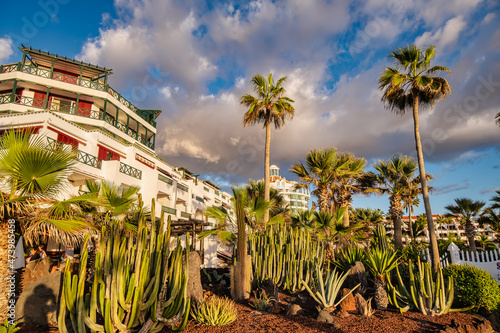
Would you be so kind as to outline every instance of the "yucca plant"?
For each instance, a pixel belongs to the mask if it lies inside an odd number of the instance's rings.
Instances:
[[[355,263],[357,261],[363,261],[365,254],[364,249],[356,246],[350,246],[339,250],[336,255],[337,260],[333,264],[341,270],[345,272],[349,270]]]
[[[13,323],[9,322],[10,321],[6,318],[4,322],[0,325],[0,333],[14,333],[20,330],[21,329],[17,327],[18,323],[17,321]]]
[[[221,298],[214,296],[209,299],[203,302],[192,307],[191,311],[191,315],[197,323],[204,325],[215,326],[221,326],[230,324],[234,322],[237,318],[237,310],[233,301],[229,299],[225,298]]]
[[[365,266],[374,278],[374,283],[376,291],[375,294],[375,301],[378,309],[385,310],[389,302],[386,290],[386,282],[388,279],[389,274],[393,269],[397,267],[398,261],[397,254],[384,250],[384,251],[377,249],[368,252],[365,258]]]
[[[327,267],[325,272],[316,265],[316,277],[317,283],[313,283],[310,287],[303,279],[301,282],[314,300],[320,304],[323,308],[329,311],[333,311],[345,298],[359,286],[359,284],[349,291],[349,292],[336,302],[335,301],[340,290],[349,272],[349,270],[343,274],[337,272],[336,268],[332,271]]]

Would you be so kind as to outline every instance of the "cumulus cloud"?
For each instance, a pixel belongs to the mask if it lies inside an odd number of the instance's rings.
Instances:
[[[0,63],[5,63],[13,53],[12,42],[12,40],[8,37],[2,37],[4,38],[0,38]]]
[[[459,34],[465,29],[466,25],[465,19],[461,16],[457,16],[447,21],[443,28],[441,28],[434,32],[433,33],[428,31],[423,34],[416,39],[415,44],[420,47],[424,47],[430,45],[435,45],[438,49],[442,50],[447,46],[454,43],[458,40]]]

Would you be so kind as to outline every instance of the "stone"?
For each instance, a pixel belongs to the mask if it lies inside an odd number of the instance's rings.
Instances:
[[[16,304],[16,320],[17,320],[27,325],[35,325],[43,327],[47,327],[50,325],[57,326],[57,313],[59,306],[59,292],[61,288],[62,278],[62,274],[59,270],[55,272],[41,277],[27,286],[21,294]]]
[[[304,311],[299,305],[295,304],[289,304],[288,308],[287,309],[286,314],[287,316],[302,315],[304,314]]]
[[[493,333],[495,332],[492,327],[490,322],[486,319],[482,318],[474,318],[472,323],[464,325],[460,324],[453,320],[450,326],[448,326],[445,330],[441,330],[440,333]]]
[[[354,296],[352,292],[350,294],[350,289],[346,288],[343,288],[341,292],[341,298],[348,294],[348,296],[344,299],[342,301],[339,306],[340,310],[345,311],[355,311],[357,310],[356,305],[356,301]]]
[[[351,315],[346,311],[344,310],[340,310],[340,313],[339,311],[338,316],[341,318],[345,318]]]
[[[201,263],[201,259],[199,254],[195,251],[191,251],[189,255],[188,279],[187,286],[187,296],[191,298],[194,302],[198,303],[202,302],[204,298],[203,295],[203,290],[201,282],[201,269],[200,271]]]
[[[366,273],[364,265],[360,261],[356,261],[354,265],[351,268],[348,275],[343,285],[350,289],[354,288],[356,285],[361,284],[355,291],[356,292],[364,293],[368,287],[368,282]]]
[[[317,321],[322,322],[332,323],[334,322],[334,318],[333,317],[329,312],[325,310],[321,310],[318,315],[317,320]]]

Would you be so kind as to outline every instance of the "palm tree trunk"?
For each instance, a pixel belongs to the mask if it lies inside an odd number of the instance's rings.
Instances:
[[[409,221],[410,237],[412,241],[414,236],[414,234],[413,236],[412,219],[411,213],[411,209],[409,206],[408,211],[409,217]]]
[[[440,264],[439,257],[438,247],[434,224],[429,197],[423,155],[419,131],[418,103],[419,103],[418,95],[414,94],[413,110],[415,142],[416,146],[418,161],[421,182],[422,194],[425,208],[428,227],[430,248],[431,250],[431,259],[433,270],[437,272]]]
[[[470,250],[474,253],[477,251],[475,243],[475,229],[470,219],[467,219],[465,223],[465,234],[468,240]]]
[[[402,239],[402,209],[400,206],[400,202],[401,202],[400,198],[393,195],[390,198],[390,208],[389,212],[393,223],[394,237],[395,247],[399,249],[403,248]]]
[[[8,266],[8,230],[6,221],[5,222],[0,223],[0,287],[0,321],[3,323],[7,315],[8,310],[9,300],[8,296],[9,288],[9,281],[7,280],[10,276]]]
[[[271,123],[269,122],[266,127],[266,132],[265,155],[265,174],[264,199],[267,203],[270,199],[270,152],[271,130]],[[267,208],[264,215],[264,223],[265,225],[269,222],[270,216],[269,208]]]

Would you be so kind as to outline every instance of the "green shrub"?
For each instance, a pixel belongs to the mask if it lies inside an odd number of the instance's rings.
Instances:
[[[237,310],[233,301],[229,299],[225,298],[221,298],[214,296],[208,300],[200,304],[195,305],[191,310],[191,314],[195,321],[200,324],[212,326],[221,326],[225,325],[230,324],[237,319]]]
[[[473,311],[477,311],[482,307],[483,307],[490,311],[496,311],[500,306],[500,288],[498,284],[489,273],[476,267],[467,265],[450,265],[443,270],[443,274],[446,276],[453,276],[455,283],[455,300],[457,303],[458,307],[463,307],[474,306]]]
[[[260,297],[255,291],[254,294],[254,299],[255,300],[251,301],[251,306],[258,310],[259,311],[266,311],[272,306],[272,302],[276,300],[272,296],[268,296],[264,289],[260,294]]]

